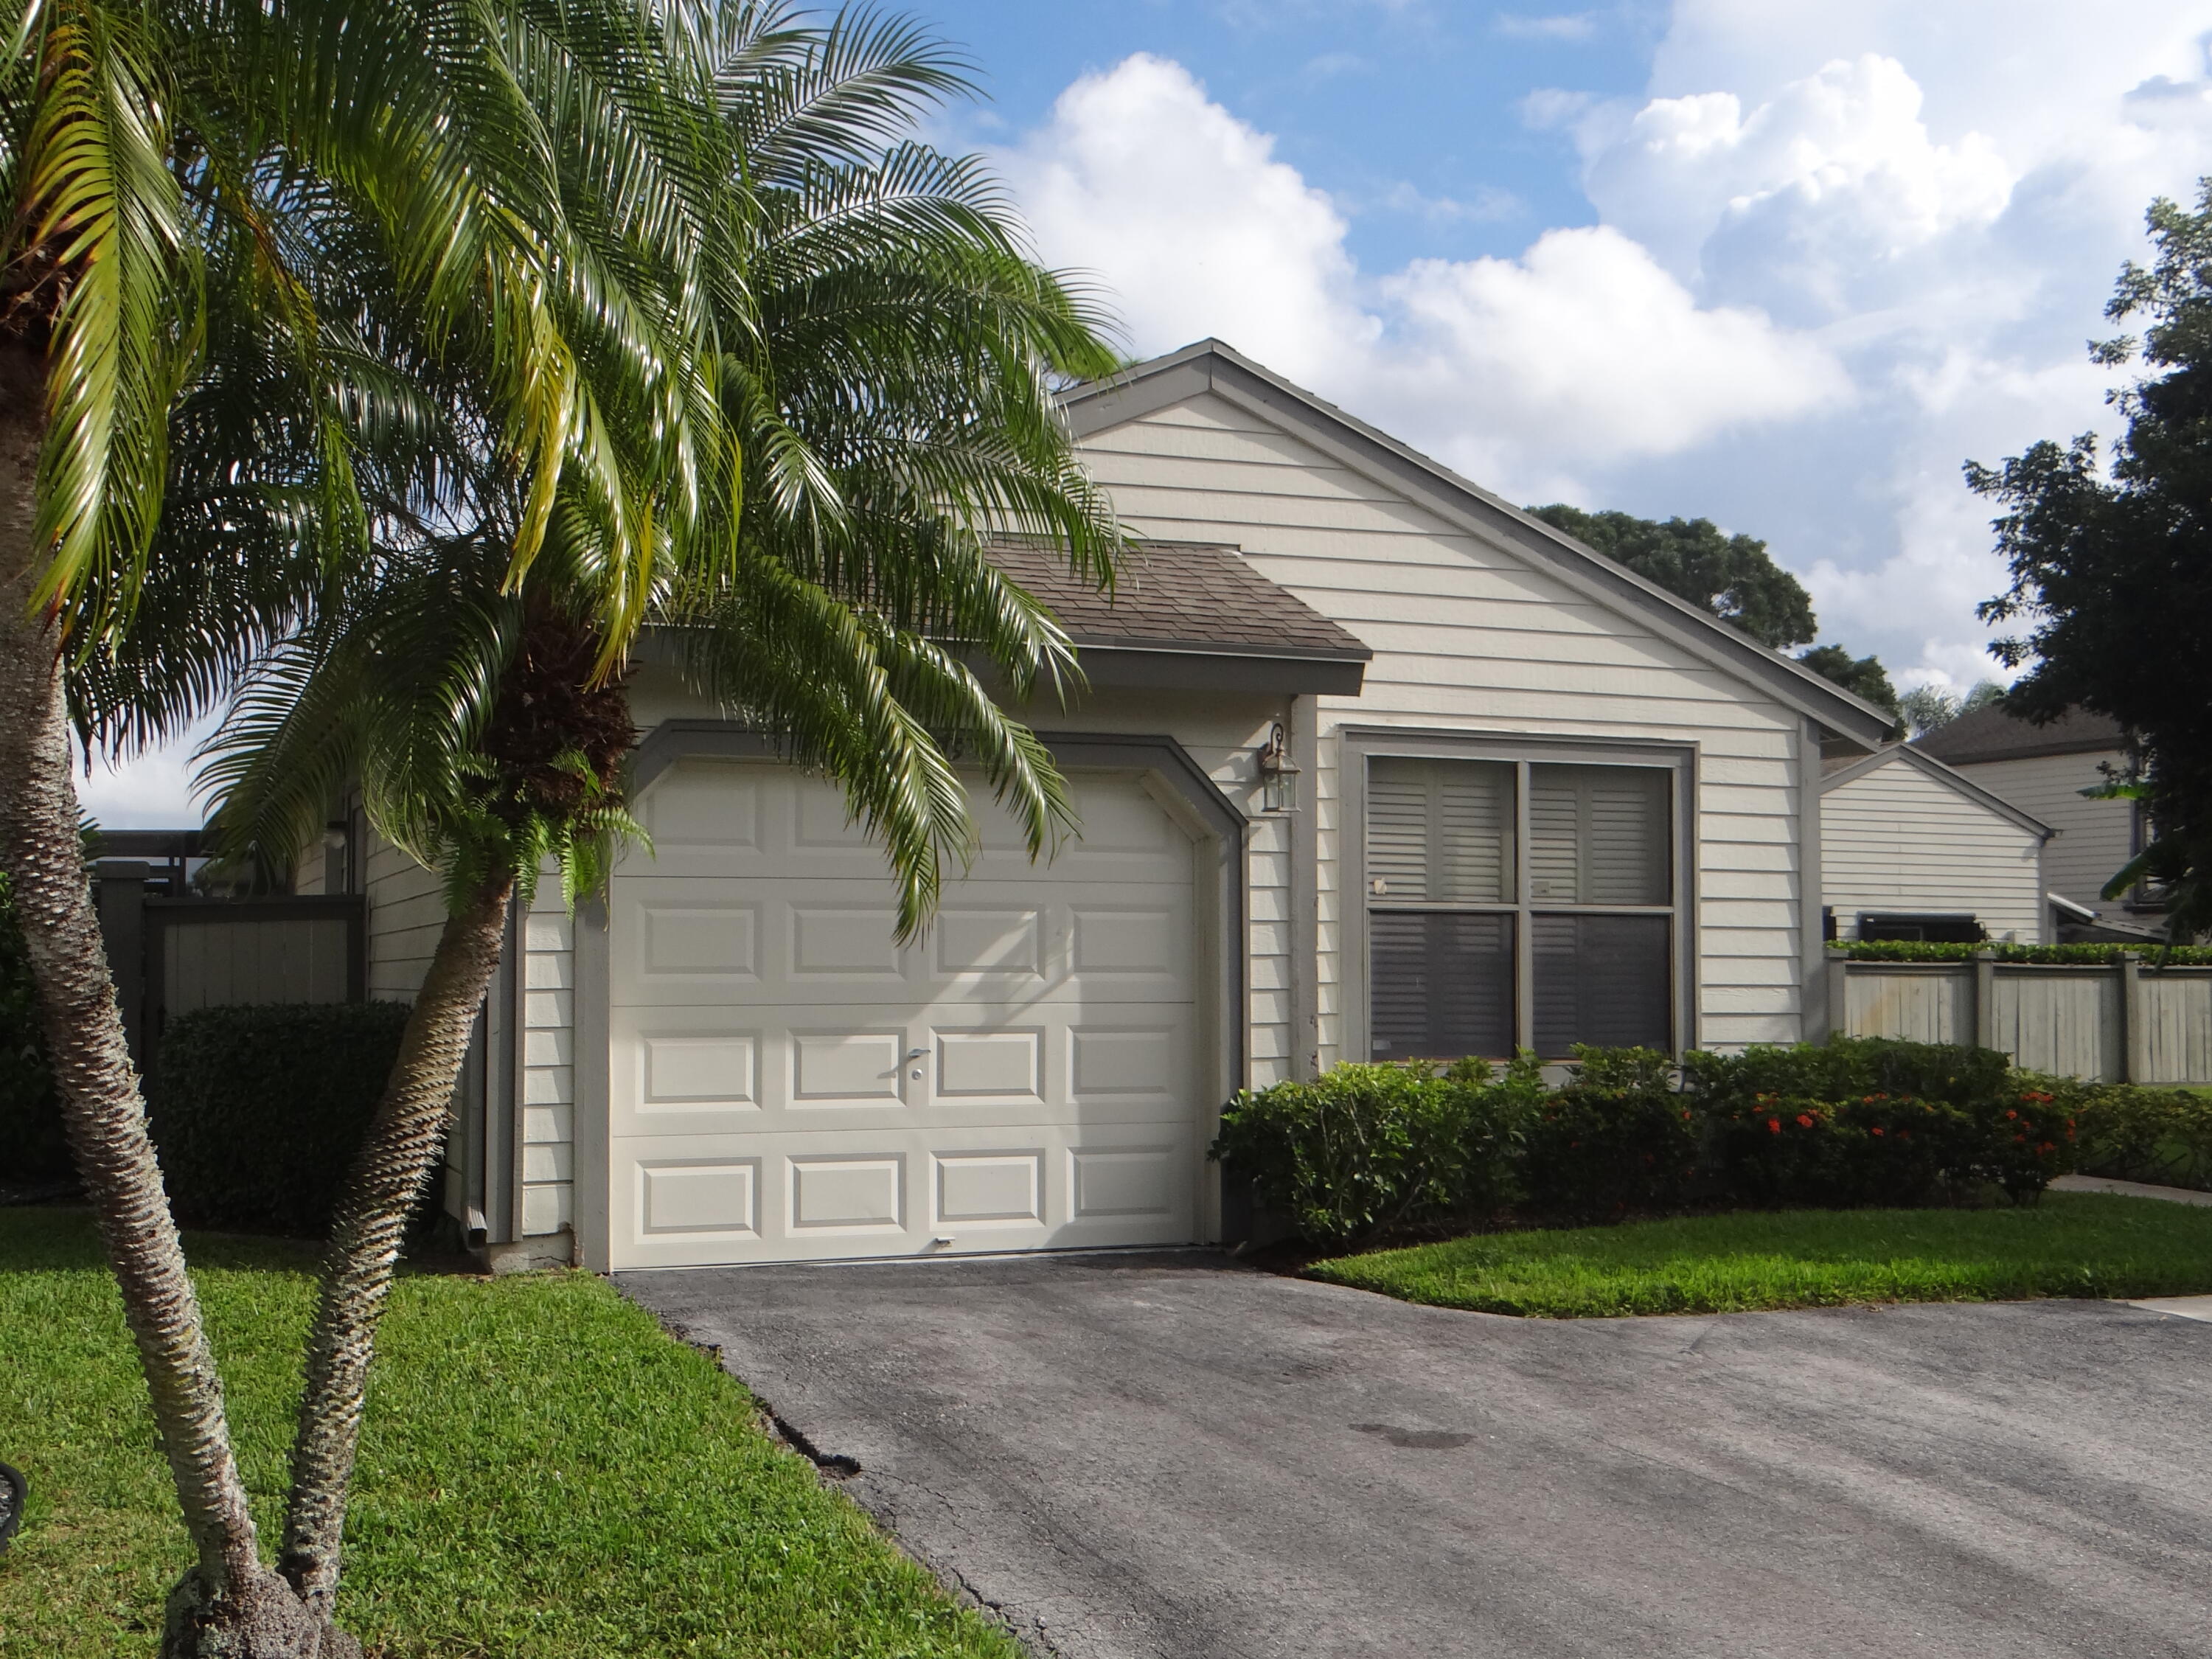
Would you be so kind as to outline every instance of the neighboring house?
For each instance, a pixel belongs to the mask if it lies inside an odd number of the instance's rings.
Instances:
[[[2123,931],[2158,927],[2160,907],[2136,900],[2106,900],[2100,896],[2106,883],[2141,850],[2142,841],[2136,802],[2085,797],[2081,792],[2104,782],[2126,763],[2123,735],[2114,721],[2078,710],[2049,725],[2037,726],[1990,705],[1961,716],[1916,740],[1912,747],[1956,769],[1960,774],[2051,827],[2054,836],[2045,853],[2045,876],[2058,924],[2070,928],[2104,923]]]
[[[636,807],[656,849],[624,859],[605,903],[568,919],[550,884],[516,931],[452,1159],[449,1205],[497,1256],[568,1253],[596,1268],[1172,1243],[1222,1236],[1220,1187],[1204,1154],[1226,1097],[1346,1060],[1567,1052],[1574,1042],[1725,1045],[1795,1039],[1821,1030],[1821,762],[1879,746],[1887,715],[1233,352],[1210,341],[1072,392],[1066,408],[1087,460],[1140,546],[1110,603],[1065,580],[1033,550],[1006,548],[1006,566],[1059,608],[1080,646],[1091,689],[1070,708],[1025,708],[1073,781],[1084,834],[1048,864],[1030,865],[1011,826],[985,806],[980,851],[923,939],[893,944],[891,885],[836,792],[787,769],[648,664],[635,682]],[[379,990],[418,955],[435,883],[372,900]]]
[[[2050,827],[1912,744],[1899,744],[1865,757],[1830,761],[1823,782],[1820,813],[1822,880],[1832,937],[2042,943],[2052,937],[2043,866]]]

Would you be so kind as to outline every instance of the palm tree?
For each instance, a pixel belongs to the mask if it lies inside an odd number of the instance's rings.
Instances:
[[[528,561],[564,492],[612,567],[650,562],[641,499],[681,520],[694,427],[688,386],[657,349],[666,307],[656,295],[642,312],[565,216],[546,107],[525,94],[519,67],[570,82],[571,104],[652,99],[651,30],[641,15],[573,3],[497,13],[455,0],[12,0],[0,9],[0,181],[14,207],[0,255],[0,859],[23,917],[41,1022],[73,1151],[119,1284],[197,1559],[170,1602],[164,1653],[288,1656],[356,1652],[301,1575],[264,1567],[228,1436],[219,1380],[155,1164],[80,859],[63,680],[71,666],[128,685],[128,629],[146,593],[161,590],[188,629],[155,723],[204,705],[252,651],[307,609],[325,562],[351,552],[353,464],[343,439],[353,411],[313,404],[305,423],[320,434],[316,538],[271,541],[271,562],[222,555],[197,574],[174,568],[190,547],[157,538],[176,405],[243,306],[277,356],[313,368],[325,332],[308,305],[315,261],[331,251],[299,230],[340,203],[380,252],[417,328],[476,363],[484,391],[481,447],[523,482],[513,560]],[[640,152],[611,123],[590,153],[611,179]],[[653,434],[645,452],[598,441],[613,408],[625,429]],[[319,370],[294,377],[317,390],[337,383]],[[254,604],[225,615],[223,595]]]
[[[964,855],[972,831],[951,748],[966,748],[1042,852],[1070,821],[1063,786],[1036,738],[1002,712],[967,661],[988,659],[1019,696],[1073,679],[1073,651],[1046,611],[990,565],[988,537],[1008,531],[1048,538],[1100,580],[1109,578],[1119,538],[1104,501],[1077,465],[1052,398],[1056,377],[1106,373],[1115,362],[1085,304],[1025,255],[1008,214],[980,168],[907,139],[917,114],[965,85],[949,55],[902,23],[863,18],[805,29],[780,5],[673,13],[658,176],[676,181],[688,229],[656,242],[663,293],[699,296],[692,338],[733,460],[702,479],[701,507],[659,542],[651,570],[608,560],[589,499],[563,485],[530,560],[515,556],[527,494],[513,468],[468,460],[488,392],[398,325],[378,336],[418,380],[438,375],[451,426],[421,438],[439,459],[394,476],[438,480],[435,498],[380,501],[368,554],[255,662],[209,763],[225,836],[282,860],[315,833],[334,787],[355,778],[379,830],[446,878],[451,908],[393,1074],[334,1220],[296,1441],[283,1565],[318,1607],[336,1594],[345,1500],[374,1333],[409,1210],[437,1161],[471,1025],[497,960],[504,916],[550,860],[573,894],[596,883],[623,834],[620,769],[634,738],[624,685],[632,632],[648,618],[672,633],[692,681],[780,741],[787,757],[841,782],[855,813],[881,836],[902,888],[901,928],[919,927],[933,902],[945,854]]]

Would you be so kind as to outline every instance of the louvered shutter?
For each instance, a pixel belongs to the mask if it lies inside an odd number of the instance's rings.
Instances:
[[[1377,758],[1370,763],[1367,830],[1367,876],[1370,902],[1414,903],[1474,903],[1510,902],[1513,895],[1513,769],[1499,763]]]
[[[1669,901],[1669,773],[1654,768],[1539,765],[1531,768],[1529,864],[1533,901],[1583,904],[1664,904]]]

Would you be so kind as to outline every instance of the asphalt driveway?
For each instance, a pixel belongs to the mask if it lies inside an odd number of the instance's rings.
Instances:
[[[858,1460],[847,1489],[943,1577],[998,1610],[1037,1653],[1082,1659],[1286,1656],[1966,1656],[2212,1655],[2212,1325],[2097,1302],[1922,1306],[1692,1318],[1545,1322],[1420,1309],[1353,1291],[1280,1279],[1191,1255],[629,1273],[621,1287],[700,1341],[722,1344],[729,1366],[822,1455]]]

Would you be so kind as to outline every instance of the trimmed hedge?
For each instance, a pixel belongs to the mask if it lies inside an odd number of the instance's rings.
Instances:
[[[1580,1048],[1565,1085],[1548,1089],[1529,1056],[1495,1077],[1482,1061],[1463,1061],[1442,1073],[1429,1066],[1345,1065],[1314,1081],[1240,1095],[1226,1109],[1211,1153],[1252,1182],[1257,1201],[1314,1243],[1337,1249],[1394,1231],[1476,1225],[1506,1213],[1550,1222],[1613,1220],[1717,1204],[1743,1207],[1896,1206],[1960,1201],[1993,1185],[2015,1202],[2033,1201],[2052,1178],[2075,1165],[2077,1097],[2015,1071],[1997,1051],[1881,1039],[1838,1039],[1828,1044],[1686,1055],[1679,1073],[1669,1056],[1652,1050]],[[2203,1148],[2212,1155],[2212,1102],[2205,1103]]]
[[[1656,1050],[1578,1048],[1570,1082],[1543,1098],[1527,1133],[1520,1182],[1533,1209],[1547,1217],[1574,1220],[1605,1220],[1678,1208],[1701,1187],[1701,1130],[1692,1103],[1674,1088],[1672,1058]]]
[[[1829,942],[1827,949],[1852,961],[1896,962],[1969,962],[1982,951],[1992,952],[1998,962],[2043,965],[2113,965],[2124,952],[2131,951],[2142,957],[2145,966],[2212,966],[2212,946],[2165,946],[2151,940],[2139,945],[2109,943],[2087,943],[2057,945],[1978,944],[1897,940],[1841,940]]]
[[[1534,1062],[1518,1060],[1498,1076],[1481,1060],[1462,1060],[1443,1073],[1424,1065],[1342,1064],[1310,1083],[1287,1083],[1239,1096],[1226,1112],[1210,1156],[1228,1161],[1252,1179],[1267,1208],[1287,1217],[1300,1236],[1326,1244],[1345,1244],[1398,1228],[1453,1222],[1472,1224],[1513,1200],[1510,1175],[1521,1138],[1546,1091]]]
[[[2083,1082],[2074,1079],[2021,1073],[2027,1085],[2051,1097],[2078,1124],[2077,1166],[2086,1174],[2202,1190],[2212,1190],[2212,1095],[2190,1089]]]
[[[326,1236],[337,1194],[391,1071],[409,1010],[403,1003],[236,1006],[198,1010],[173,1018],[163,1034],[149,1101],[151,1126],[173,1207],[183,1225],[309,1237]]]
[[[37,1025],[33,982],[6,874],[0,872],[0,1176],[11,1182],[39,1182],[67,1177],[72,1169],[58,1109]]]

